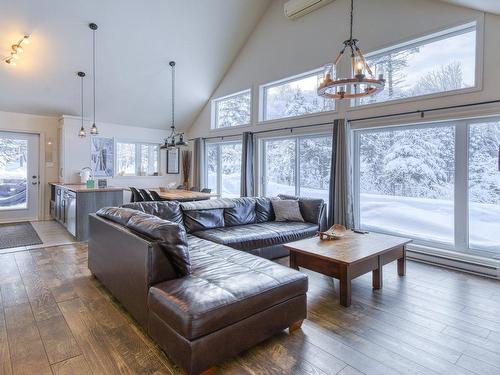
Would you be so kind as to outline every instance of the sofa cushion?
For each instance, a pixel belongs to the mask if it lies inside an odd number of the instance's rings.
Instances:
[[[250,224],[239,226],[219,228],[195,232],[192,234],[210,241],[229,246],[239,250],[249,250],[287,243],[309,237],[315,235],[319,227],[315,224],[303,222],[269,222],[265,223]]]
[[[259,223],[271,221],[275,221],[275,216],[274,212],[270,198],[262,197],[257,197],[253,199],[255,199],[256,207],[255,205],[256,218],[256,222]]]
[[[192,340],[221,329],[271,307],[307,292],[307,276],[299,272],[264,259],[189,235],[188,236],[192,267],[191,274],[185,277],[160,283],[150,288],[148,299],[150,314],[154,314],[166,324],[186,339]]]
[[[218,209],[192,210],[183,212],[184,216],[184,224],[185,228],[188,233],[192,233],[197,231],[210,229],[215,228],[224,227],[224,209],[220,208]]]
[[[254,223],[256,219],[255,208],[256,204],[254,198],[241,197],[243,198],[239,198],[231,199],[235,206],[224,209],[224,220],[225,226],[229,226],[242,225],[247,224]]]
[[[186,233],[182,225],[161,219],[156,216],[136,211],[137,213],[130,218],[126,225],[129,228],[158,241],[163,250],[174,266],[180,276],[184,276],[189,274],[191,269]]]
[[[131,217],[137,213],[137,211],[129,208],[115,207],[105,207],[100,209],[96,213],[96,215],[105,218],[121,225],[125,226]]]
[[[280,194],[279,198],[284,200],[291,199],[298,200],[301,213],[304,220],[311,223],[320,224],[319,222],[323,208],[324,204],[324,199],[298,197],[290,195]]]
[[[164,201],[162,202],[136,202],[123,205],[122,207],[136,210],[160,217],[162,219],[170,221],[179,224],[183,224],[183,219],[182,212],[180,208],[179,202],[173,201]]]

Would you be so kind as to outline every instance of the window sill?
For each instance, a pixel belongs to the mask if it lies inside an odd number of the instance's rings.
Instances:
[[[218,128],[210,128],[210,133],[222,133],[228,130],[235,129],[248,129],[252,127],[252,126],[251,122],[250,124],[237,125],[233,126]]]
[[[339,113],[339,112],[336,108],[335,110],[319,112],[312,113],[298,116],[285,117],[283,118],[268,120],[261,120],[257,122],[257,126],[260,126],[276,124],[293,121],[305,119],[314,118],[322,116],[329,116],[334,115]],[[333,119],[331,122],[333,123]]]
[[[410,103],[419,102],[426,100],[438,99],[447,97],[451,97],[459,95],[468,94],[482,91],[482,85],[478,85],[476,86],[467,88],[448,91],[412,97],[390,100],[378,103],[373,103],[361,105],[353,105],[351,101],[346,111],[348,113],[365,110],[367,110],[402,104]]]

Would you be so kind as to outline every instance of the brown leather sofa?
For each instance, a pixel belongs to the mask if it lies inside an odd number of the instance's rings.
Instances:
[[[323,201],[301,203],[301,211],[304,219],[317,221],[300,223],[274,222],[272,207],[266,198],[240,198],[232,200],[223,199],[188,203],[168,202],[149,202],[105,209],[90,217],[89,267],[92,272],[121,303],[176,364],[190,374],[198,374],[287,328],[297,327],[306,316],[307,277],[301,273],[254,255],[259,254],[272,258],[285,254],[281,244],[311,235],[320,228],[324,213]]]

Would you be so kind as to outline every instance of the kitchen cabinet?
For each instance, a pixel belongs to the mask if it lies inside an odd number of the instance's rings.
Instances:
[[[97,188],[88,189],[85,185],[50,183],[51,193],[50,210],[52,218],[56,220],[60,223],[79,241],[86,241],[89,236],[88,214],[94,213],[102,207],[119,206],[123,204],[123,188],[111,187],[101,189]]]

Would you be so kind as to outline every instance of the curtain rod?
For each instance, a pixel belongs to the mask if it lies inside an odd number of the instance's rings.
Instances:
[[[314,127],[328,125],[333,125],[333,119],[332,121],[320,123],[306,125],[302,125],[293,127],[289,127],[273,129],[261,130],[262,131],[250,132],[253,134],[260,134],[264,133],[282,131],[286,130],[290,130],[292,133],[294,129],[296,129]],[[202,137],[203,140],[229,138],[239,136],[242,134],[240,133],[238,134],[225,135],[206,137]],[[193,139],[189,139],[189,141],[192,141],[196,138],[191,138]]]
[[[423,118],[426,112],[430,112],[444,110],[452,109],[463,108],[474,106],[491,104],[500,103],[500,100],[490,100],[492,101],[487,101],[471,103],[458,105],[449,106],[434,108],[423,110],[419,110],[403,112],[398,113],[373,116],[361,118],[352,119],[348,119],[349,122],[361,121],[377,119],[409,115],[416,114],[420,114],[421,118]]]

